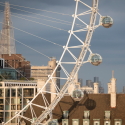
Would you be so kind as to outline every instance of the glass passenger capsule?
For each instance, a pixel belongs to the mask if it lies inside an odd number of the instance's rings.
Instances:
[[[97,66],[101,64],[102,62],[102,57],[98,54],[93,54],[90,58],[90,62],[92,65]]]
[[[71,96],[73,96],[71,97],[75,100],[76,99],[77,100],[78,99],[82,99],[84,95],[83,91],[79,89],[77,89],[73,91]]]
[[[59,125],[57,121],[53,120],[49,122],[48,125]]]
[[[113,24],[113,19],[109,16],[104,16],[103,18],[102,16],[102,21],[101,22],[103,27],[108,28],[110,28]]]

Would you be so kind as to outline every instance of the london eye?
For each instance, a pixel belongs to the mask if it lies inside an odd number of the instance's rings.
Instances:
[[[41,89],[38,90],[38,92],[34,98],[30,101],[28,103],[22,110],[16,113],[14,117],[9,120],[5,123],[3,124],[5,125],[9,124],[12,120],[16,118],[19,119],[23,118],[24,119],[28,121],[33,125],[41,125],[39,124],[46,125],[58,125],[58,121],[53,120],[52,112],[55,107],[58,103],[63,97],[68,90],[71,85],[75,87],[73,88],[75,89],[71,90],[71,97],[74,99],[81,99],[84,97],[84,93],[81,90],[77,89],[74,83],[75,76],[76,76],[81,66],[86,63],[90,63],[95,66],[97,66],[101,64],[102,62],[102,57],[98,54],[94,54],[90,48],[90,44],[94,30],[100,26],[107,28],[111,27],[113,24],[113,20],[111,17],[107,16],[102,16],[98,11],[98,4],[99,0],[93,0],[92,7],[85,3],[81,0],[75,0],[76,4],[75,9],[75,13],[72,15],[73,19],[71,30],[68,31],[69,35],[66,45],[64,46],[63,47],[64,50],[59,60],[55,62],[57,63],[56,67],[52,73],[51,75],[48,75],[48,79]],[[56,80],[55,73],[57,69],[60,66],[64,73],[66,77],[65,78],[61,77],[57,79],[65,79],[66,81],[62,89],[60,90],[56,84]],[[39,105],[34,103],[34,100],[41,94],[44,101],[44,106]],[[36,116],[35,110],[31,107],[35,106],[44,109],[43,113],[39,116]],[[63,59],[66,53],[67,51],[73,59],[75,61],[73,62],[69,62],[67,61],[63,62]],[[26,117],[22,115],[24,110],[29,107],[30,107],[32,118]],[[89,9],[81,13],[78,13],[78,5],[82,3],[83,7],[85,6]],[[53,92],[45,91],[45,88],[49,83],[51,80],[53,84]],[[44,95],[45,92],[50,94],[53,95],[53,99],[51,103],[48,103],[47,99]],[[71,38],[72,36],[76,38],[78,42],[77,46],[70,46],[69,43],[71,42]],[[81,50],[78,57],[77,57],[69,50],[72,49],[76,49],[78,48],[82,49]],[[78,27],[80,28],[76,30],[74,29],[76,22],[76,20],[78,20],[85,26],[83,27]],[[83,19],[81,19],[82,16],[90,14],[90,20],[87,24]],[[74,66],[71,72],[68,72],[64,67],[64,65],[74,65]],[[78,33],[82,33],[81,32],[86,34],[86,38],[82,39],[77,36]],[[89,55],[89,56],[87,60],[85,60],[85,58],[87,54],[88,51]],[[49,117],[50,118],[45,121],[47,122],[43,122],[44,120],[48,115]],[[18,125],[22,124],[21,123],[21,122],[22,121],[18,120]],[[99,16],[99,20],[96,20],[97,15]],[[98,23],[96,26],[96,22]],[[80,45],[78,44],[81,43]]]

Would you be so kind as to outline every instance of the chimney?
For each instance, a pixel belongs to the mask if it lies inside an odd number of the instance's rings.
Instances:
[[[112,93],[111,92],[111,83],[107,83],[108,87],[108,94]]]
[[[113,76],[114,71],[112,71],[111,85],[111,97],[110,95],[111,101],[110,100],[111,104],[110,102],[111,108],[115,108],[116,106],[116,80]]]
[[[94,94],[98,94],[98,83],[93,83],[94,85]]]

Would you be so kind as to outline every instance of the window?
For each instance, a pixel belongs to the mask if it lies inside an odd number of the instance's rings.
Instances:
[[[84,111],[84,118],[87,119],[89,118],[89,111]]]
[[[114,119],[115,123],[115,125],[122,125],[122,120],[120,119]]]
[[[89,119],[83,119],[83,125],[89,125]]]
[[[72,119],[72,125],[79,125],[79,119]]]
[[[12,67],[14,67],[14,60],[12,60]]]
[[[58,120],[56,119],[54,119],[47,124],[49,125],[58,125]]]
[[[100,125],[100,119],[93,119],[94,121],[94,125]]]
[[[62,125],[68,125],[68,119],[62,119]]]
[[[86,123],[85,121],[85,125],[88,125],[87,121]]]
[[[105,120],[105,121],[104,125],[110,125],[111,121],[109,120]]]
[[[21,62],[19,62],[19,67],[21,67]]]
[[[0,89],[0,97],[3,97],[4,95],[4,89]]]
[[[107,125],[109,125],[108,121],[106,124]]]
[[[11,97],[16,97],[16,89],[11,89]]]
[[[69,113],[69,111],[63,111],[63,115],[64,119],[68,119]]]
[[[110,111],[105,111],[105,119],[110,119]]]

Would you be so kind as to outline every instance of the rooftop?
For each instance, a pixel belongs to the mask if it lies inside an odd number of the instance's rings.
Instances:
[[[104,123],[105,115],[105,111],[110,111],[111,117],[110,116],[111,124],[109,125],[114,125],[114,119],[120,119],[122,120],[122,124],[125,124],[125,94],[117,94],[116,97],[116,106],[115,108],[111,108],[110,105],[110,94],[86,94],[81,101],[78,102],[77,100],[76,102],[70,97],[72,96],[64,96],[54,109],[53,112],[53,117],[54,119],[58,119],[59,125],[63,124],[62,123],[63,115],[63,111],[69,110],[69,125],[72,125],[72,119],[79,119],[79,125],[83,125],[83,121],[84,111],[90,111],[90,116],[89,121],[90,119],[90,125],[93,125],[93,119],[100,119],[100,125],[103,125]],[[39,95],[34,101],[33,103],[40,105],[44,105],[42,99],[43,98]],[[37,116],[38,117],[41,113],[40,108],[34,107],[33,107]],[[32,117],[31,114],[30,109],[28,109],[25,114],[24,116],[31,118]],[[27,125],[31,125],[30,124],[29,122],[24,120],[27,124]],[[39,101],[40,100],[42,101]]]

